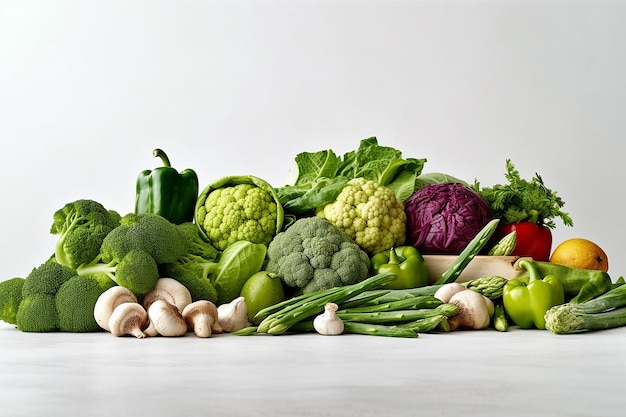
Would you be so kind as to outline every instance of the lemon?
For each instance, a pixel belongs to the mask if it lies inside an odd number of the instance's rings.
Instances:
[[[560,243],[554,250],[550,258],[550,262],[576,268],[595,270],[608,271],[608,258],[604,250],[597,244],[589,240],[581,238],[571,238]]]
[[[239,295],[245,298],[248,312],[248,320],[252,323],[256,324],[253,319],[258,312],[263,309],[283,301],[286,299],[285,291],[281,280],[275,274],[265,271],[261,271],[251,276],[245,283]]]

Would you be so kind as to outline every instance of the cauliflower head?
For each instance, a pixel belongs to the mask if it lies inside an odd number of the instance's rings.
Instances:
[[[349,181],[339,194],[335,201],[318,208],[316,215],[325,218],[355,241],[362,249],[370,255],[376,254],[405,243],[407,219],[403,204],[390,189],[380,185],[374,181],[361,178],[356,178]]]
[[[196,205],[196,222],[210,243],[217,249],[222,251],[232,244],[238,241],[247,241],[258,244],[268,245],[281,228],[284,218],[284,211],[273,188],[266,182],[258,178],[250,176],[227,177],[207,187],[200,196]]]
[[[268,246],[266,270],[275,274],[288,286],[304,293],[309,293],[314,291],[353,284],[367,278],[370,267],[370,258],[350,237],[333,225],[327,220],[320,217],[305,217],[297,220],[288,227],[285,231],[278,233]]]

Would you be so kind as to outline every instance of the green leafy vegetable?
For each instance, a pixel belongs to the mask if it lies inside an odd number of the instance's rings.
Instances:
[[[401,151],[390,147],[379,145],[376,136],[361,141],[358,149],[348,152],[341,157],[331,150],[324,150],[316,152],[304,152],[297,155],[295,159],[295,168],[291,170],[288,180],[288,185],[276,189],[281,204],[289,213],[300,214],[310,212],[323,205],[334,201],[348,181],[355,178],[363,178],[374,181],[392,190],[401,202],[411,195],[415,189],[416,179],[423,169],[426,159],[408,158],[403,158]]]
[[[211,280],[218,294],[218,304],[224,304],[232,301],[239,296],[240,292],[248,278],[261,270],[267,251],[266,245],[252,243],[248,241],[240,240],[227,247],[221,254]]]
[[[529,181],[522,178],[509,158],[506,162],[506,175],[509,184],[498,184],[491,187],[482,187],[476,179],[471,188],[480,194],[488,202],[495,218],[503,218],[505,223],[529,222],[543,225],[549,228],[555,228],[553,218],[560,217],[565,226],[572,226],[573,222],[569,215],[561,210],[565,202],[553,191],[546,187],[541,176],[537,174]]]

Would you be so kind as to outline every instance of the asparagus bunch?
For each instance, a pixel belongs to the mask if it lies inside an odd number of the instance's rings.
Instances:
[[[430,331],[436,328],[446,330],[446,319],[456,313],[456,305],[442,303],[432,295],[407,295],[388,297],[392,290],[385,290],[384,285],[395,279],[395,275],[390,273],[378,274],[358,283],[315,292],[292,298],[260,311],[252,321],[258,325],[234,333],[239,335],[262,334],[280,335],[288,331],[294,332],[313,331],[313,318],[322,312],[327,303],[334,303],[340,306],[336,314],[344,323],[344,333],[352,333],[396,337],[417,337],[417,333]]]

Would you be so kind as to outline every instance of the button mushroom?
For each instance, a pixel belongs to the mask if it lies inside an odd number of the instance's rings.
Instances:
[[[157,300],[162,300],[176,307],[181,313],[185,306],[192,302],[192,297],[190,291],[180,282],[172,278],[163,277],[158,280],[154,288],[143,297],[142,303],[145,309],[149,310],[151,304]]]
[[[198,300],[186,306],[183,310],[182,315],[186,322],[189,330],[193,331],[196,336],[203,338],[209,337],[214,333],[221,333],[222,329],[218,322],[218,310],[214,303],[207,300]]]
[[[115,336],[133,335],[137,338],[145,338],[146,334],[141,330],[145,327],[148,318],[146,310],[139,303],[133,302],[125,302],[118,305],[113,311],[110,317],[108,324],[111,333]]]
[[[134,293],[130,290],[121,286],[114,286],[103,292],[98,298],[94,307],[94,317],[98,325],[103,329],[110,332],[109,321],[111,316],[115,308],[121,304],[127,302],[137,303],[137,299]]]
[[[177,307],[163,300],[156,300],[149,306],[148,313],[149,325],[144,333],[150,336],[162,335],[163,336],[173,337],[182,336],[186,334],[188,330],[187,324],[181,313],[177,308]]]

